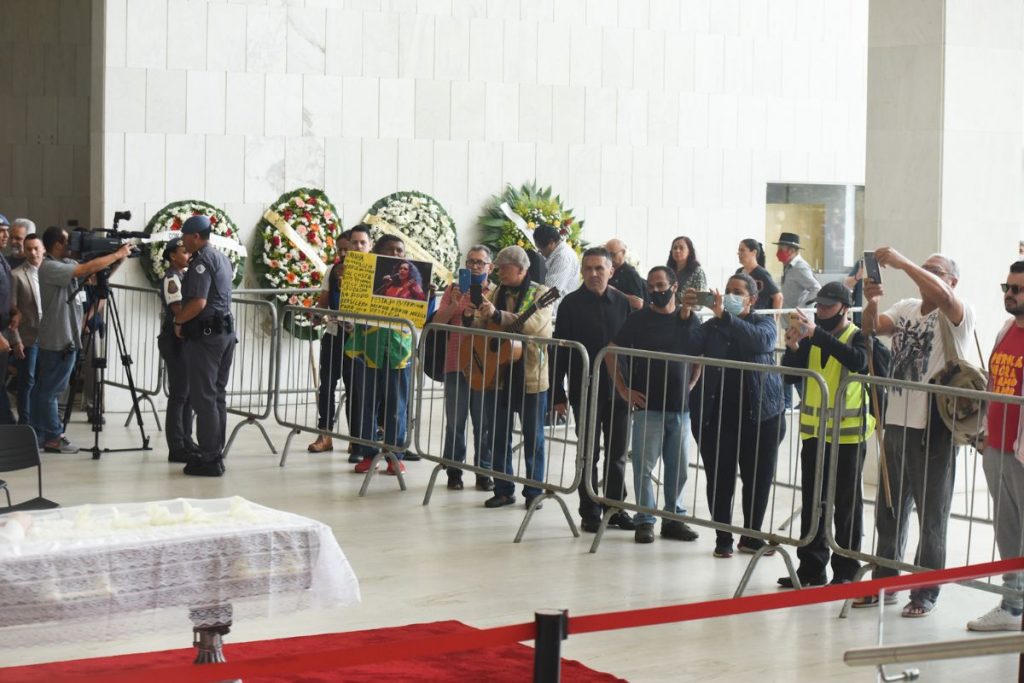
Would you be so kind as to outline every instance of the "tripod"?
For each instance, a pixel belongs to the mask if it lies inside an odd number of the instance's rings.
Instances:
[[[106,269],[96,274],[96,284],[95,288],[97,307],[100,302],[105,302],[110,324],[109,328],[113,330],[119,356],[125,375],[132,402],[132,412],[136,417],[136,421],[142,436],[142,445],[138,448],[99,448],[99,435],[103,428],[102,410],[103,390],[103,381],[107,364],[107,353],[97,356],[91,356],[97,332],[90,334],[83,347],[76,371],[75,376],[79,375],[86,359],[90,359],[95,375],[92,385],[92,398],[93,414],[90,420],[94,437],[93,445],[90,451],[94,460],[99,460],[102,453],[152,450],[149,444],[150,438],[146,434],[140,407],[140,400],[136,387],[132,371],[133,360],[127,350],[123,328],[114,296],[109,286],[110,269]],[[65,430],[70,418],[76,393],[70,390],[65,408],[63,420]]]

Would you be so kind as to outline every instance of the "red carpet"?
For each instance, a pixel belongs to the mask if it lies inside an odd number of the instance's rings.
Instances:
[[[533,679],[533,648],[518,644],[446,654],[435,657],[392,661],[327,671],[310,671],[286,677],[245,677],[246,683],[295,682],[375,682],[384,680],[405,682],[484,681],[491,683],[521,683]],[[356,648],[390,642],[400,651],[401,641],[443,635],[471,634],[479,630],[456,621],[443,621],[431,623],[344,633],[299,637],[231,644],[229,634],[224,650],[229,663],[272,655],[298,655],[339,648]],[[147,669],[190,663],[195,656],[192,647],[173,650],[60,662],[0,669],[0,681],[53,682],[68,676],[88,675],[92,680],[101,680],[108,673],[139,672],[141,681]],[[563,660],[562,680],[571,683],[604,683],[624,680],[614,676],[592,670],[574,660]]]

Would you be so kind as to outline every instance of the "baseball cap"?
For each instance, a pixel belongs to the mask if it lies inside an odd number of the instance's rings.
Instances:
[[[827,283],[821,287],[815,298],[807,303],[821,304],[829,306],[839,303],[848,306],[852,306],[852,295],[850,289],[845,286],[842,282],[836,281],[832,281]]]

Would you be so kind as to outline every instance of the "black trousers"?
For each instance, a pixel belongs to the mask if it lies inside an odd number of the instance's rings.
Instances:
[[[800,561],[798,572],[801,579],[818,577],[829,564],[830,554],[834,580],[853,580],[860,564],[855,560],[831,553],[825,537],[825,503],[827,496],[827,484],[832,458],[832,444],[826,443],[823,468],[820,473],[815,470],[815,458],[818,445],[817,437],[803,440],[801,452],[801,484],[802,490],[801,537],[805,537],[810,531],[810,520],[814,507],[813,494],[816,478],[822,481],[822,498],[819,508],[820,514],[815,535],[808,545],[797,549],[797,555]],[[863,532],[863,512],[862,475],[865,452],[865,443],[839,444],[838,450],[834,515],[834,537],[840,547],[851,550],[860,551]]]
[[[165,418],[165,437],[170,450],[180,450],[194,445],[192,438],[194,416],[190,400],[190,393],[186,358],[184,354],[184,341],[175,337],[171,331],[164,331],[158,338],[158,349],[167,369],[168,397]]]
[[[353,360],[344,353],[345,334],[324,334],[321,340],[320,355],[318,402],[318,428],[330,431],[334,429],[337,406],[337,383],[340,378],[345,386],[345,407],[347,420],[351,423],[351,394],[349,390],[353,371]]]
[[[594,490],[599,492],[601,440],[602,435],[606,455],[604,462],[605,497],[616,500],[624,500],[626,496],[625,473],[629,420],[629,410],[624,402],[607,400],[599,403],[597,421],[598,433],[591,435],[592,439],[593,465],[589,474]],[[579,493],[580,502],[579,511],[582,518],[600,519],[604,509],[590,497],[585,489],[585,485],[581,482]],[[580,436],[582,412],[581,406],[573,404],[576,435]]]
[[[206,463],[222,460],[226,436],[226,390],[235,348],[237,341],[234,333],[218,334],[187,339],[185,345],[185,354],[191,405],[195,413],[196,436],[200,452],[200,459]]]
[[[700,453],[705,468],[707,497],[714,521],[731,525],[736,482],[737,468],[742,482],[742,500],[743,528],[761,530],[771,492],[771,487],[776,465],[778,448],[786,430],[786,422],[781,414],[758,423],[745,419],[723,416],[720,423],[717,414],[703,414],[703,424],[699,434]],[[732,533],[718,530],[717,537],[720,543],[732,543]]]

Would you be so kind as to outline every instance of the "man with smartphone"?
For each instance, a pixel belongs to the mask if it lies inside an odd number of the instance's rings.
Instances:
[[[443,445],[443,458],[450,461],[465,462],[467,447],[466,430],[468,417],[472,420],[474,436],[474,464],[485,469],[491,469],[493,448],[491,422],[494,411],[494,392],[472,391],[459,364],[460,346],[471,339],[466,335],[449,333],[445,354],[444,374],[446,427]],[[492,252],[487,246],[478,243],[467,252],[464,268],[460,269],[458,283],[452,283],[445,291],[432,321],[440,324],[459,325],[462,321],[463,312],[474,308],[482,303],[484,293],[491,292],[488,277],[492,269]],[[447,471],[449,489],[460,490],[464,488],[462,470],[449,466]],[[495,486],[490,476],[477,474],[475,484],[476,490],[491,491]]]
[[[937,570],[945,566],[947,524],[952,500],[956,452],[951,433],[937,413],[927,392],[891,388],[884,419],[884,461],[891,497],[889,501],[881,491],[876,510],[877,542],[876,555],[898,561],[904,554],[911,511],[916,505],[920,532],[916,564]],[[901,300],[882,313],[878,305],[884,293],[871,259],[866,259],[865,307],[863,313],[864,333],[892,337],[891,378],[925,383],[947,364],[946,338],[956,346],[948,352],[964,358],[974,329],[974,310],[955,295],[959,274],[957,263],[943,254],[933,254],[919,266],[892,247],[882,247],[872,252],[878,266],[903,271],[919,289],[920,297]],[[901,615],[911,618],[925,617],[934,609],[939,593],[938,585],[913,589]],[[875,578],[897,575],[896,569],[881,566],[872,573]],[[854,602],[854,607],[876,606],[878,598],[871,596]]]

